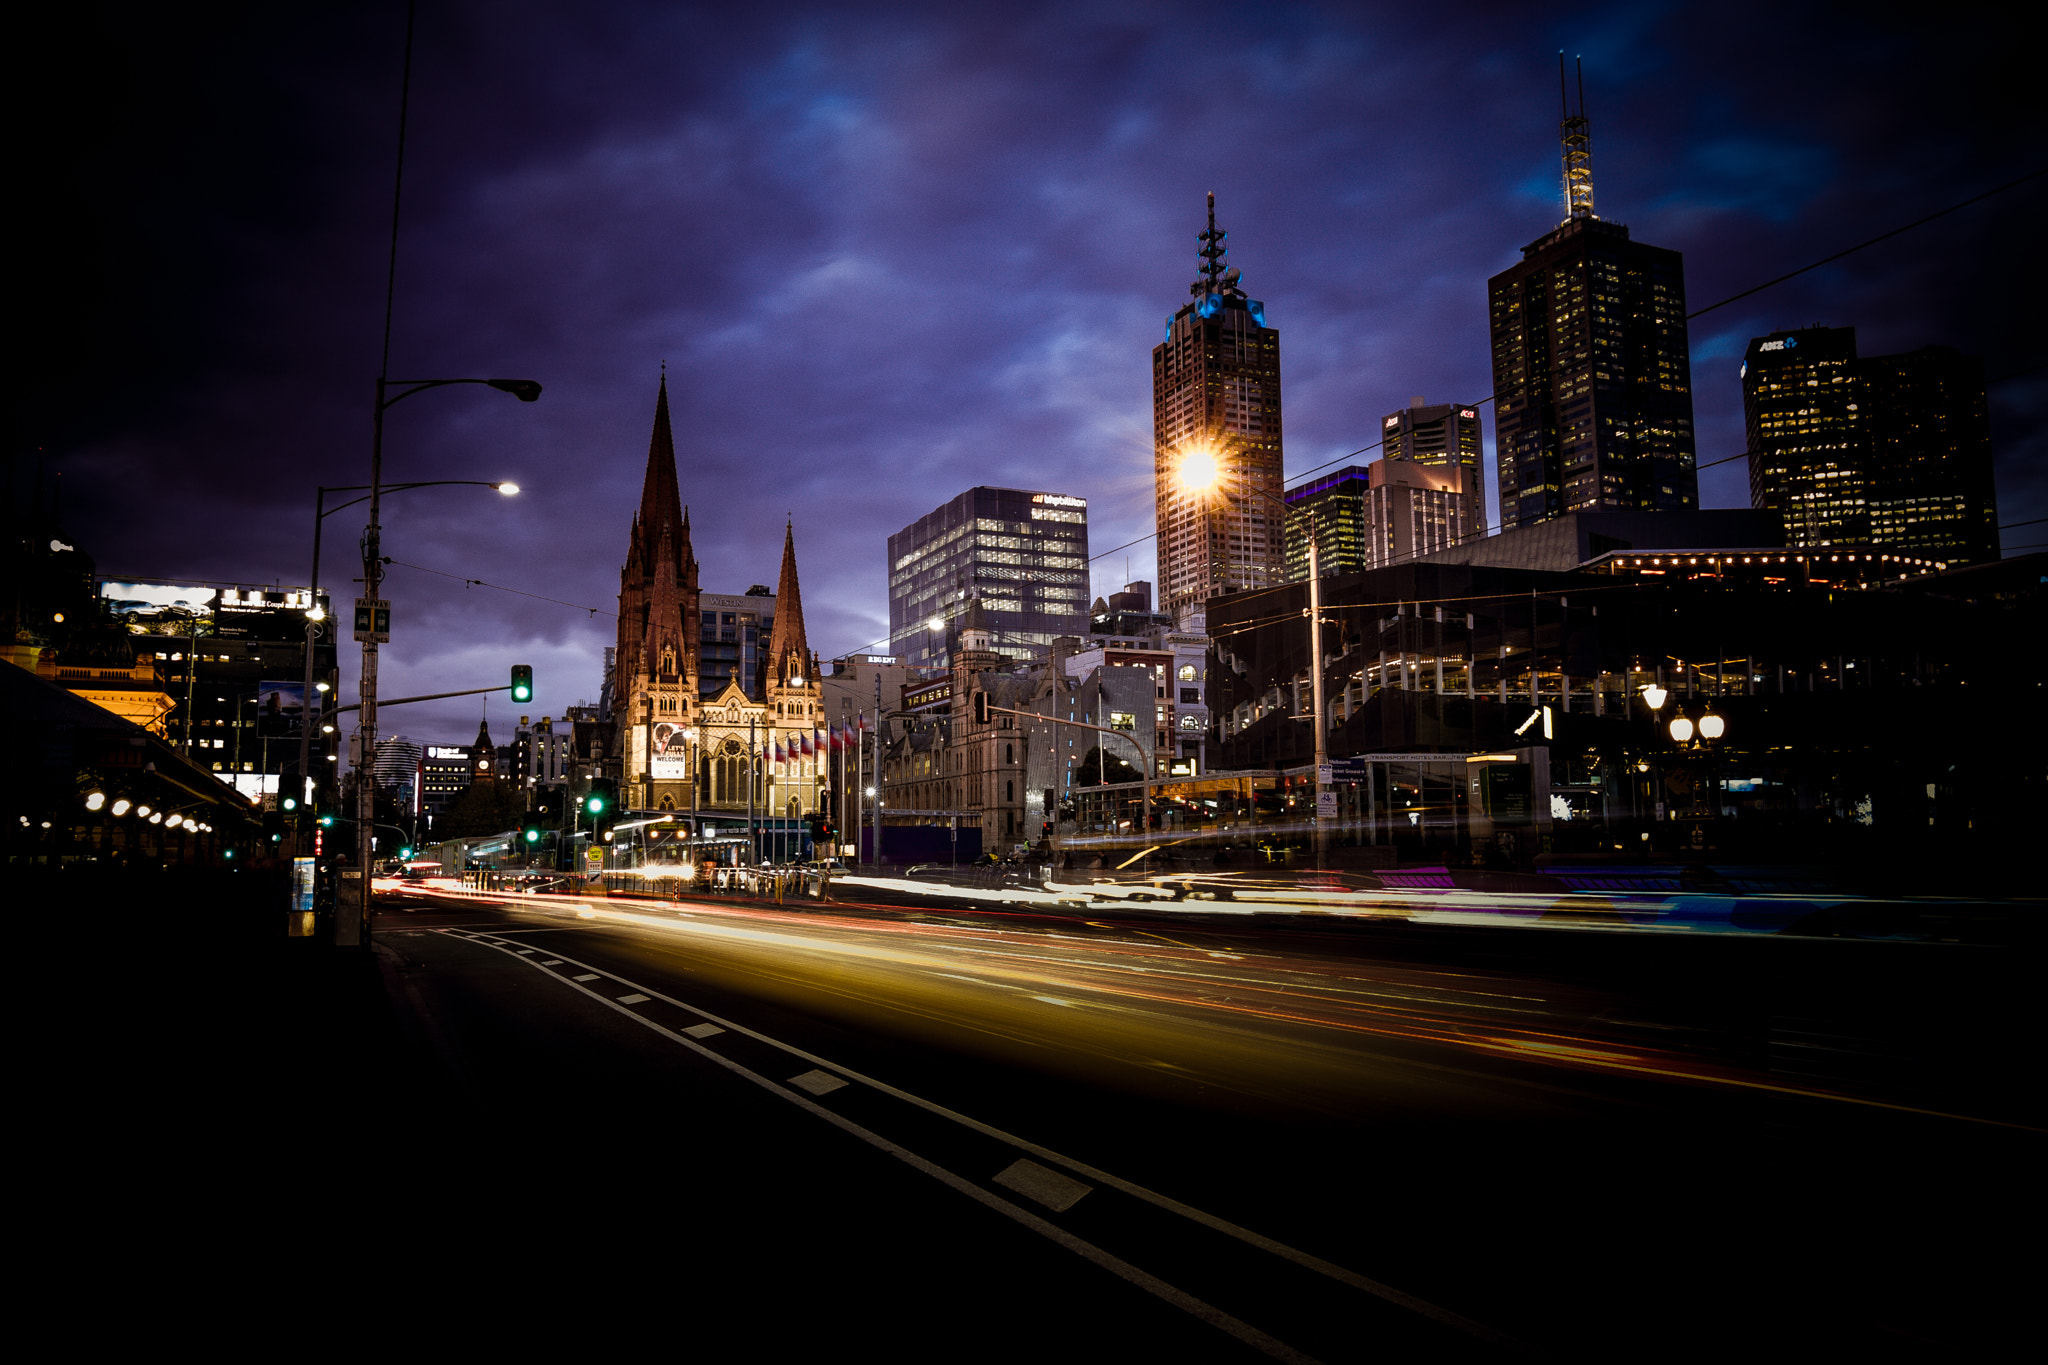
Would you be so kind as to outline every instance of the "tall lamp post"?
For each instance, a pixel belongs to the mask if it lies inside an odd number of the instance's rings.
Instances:
[[[1324,863],[1326,847],[1325,808],[1332,804],[1326,774],[1329,769],[1322,658],[1319,547],[1319,520],[1312,511],[1308,547],[1308,586],[1309,656],[1314,736],[1315,802],[1313,845],[1319,870]],[[1213,492],[1227,497],[1222,486],[1226,474],[1212,445],[1205,443],[1191,447],[1182,456],[1177,478],[1185,491],[1196,494]],[[1280,509],[1283,515],[1292,513],[1285,503],[1246,478],[1237,480],[1241,491],[1263,497]]]
[[[534,380],[465,378],[391,381],[380,375],[376,382],[368,523],[362,540],[364,600],[370,604],[371,618],[357,634],[363,646],[360,682],[360,754],[365,764],[374,750],[377,723],[378,643],[376,625],[383,558],[381,553],[382,439],[385,411],[403,399],[428,389],[458,384],[482,384],[511,394],[523,402],[534,402],[541,394],[541,385]],[[336,940],[338,946],[360,946],[365,940],[374,839],[374,782],[360,779],[357,783],[358,834],[356,867],[359,885],[357,898],[337,908]],[[413,485],[393,485],[393,490]]]
[[[322,532],[325,517],[367,500],[369,485],[316,487],[316,507],[308,604],[305,614],[307,622],[301,702],[301,735],[298,760],[299,805],[302,812],[313,804],[315,782],[311,769],[311,738],[316,719],[313,713],[315,644],[329,614],[320,604],[319,586]],[[488,486],[509,497],[520,492],[518,484],[507,481],[433,480],[385,486],[386,493],[425,487],[448,486]],[[324,507],[327,492],[360,492],[366,494],[330,508]]]

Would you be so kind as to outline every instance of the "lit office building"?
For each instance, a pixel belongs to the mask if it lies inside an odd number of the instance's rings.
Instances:
[[[1155,435],[1155,488],[1158,570],[1162,607],[1184,623],[1213,595],[1282,583],[1286,567],[1279,345],[1277,329],[1267,326],[1264,304],[1244,294],[1238,268],[1224,266],[1226,233],[1215,227],[1214,195],[1209,196],[1208,230],[1200,234],[1200,275],[1189,287],[1191,299],[1167,320],[1165,340],[1152,352]],[[1209,491],[1190,491],[1185,475],[1192,470]]]
[[[1698,500],[1682,255],[1631,240],[1626,226],[1601,220],[1593,211],[1589,139],[1581,92],[1581,113],[1564,118],[1566,220],[1522,250],[1523,261],[1488,280],[1496,418],[1496,457],[1502,530],[1529,525],[1579,510],[1695,510]]]
[[[888,538],[891,640],[893,657],[906,664],[949,668],[969,600],[979,597],[995,653],[1020,660],[1042,654],[1056,636],[1084,634],[1089,623],[1087,505],[1084,498],[1042,491],[978,487],[964,493]]]
[[[1391,458],[1377,461],[1368,467],[1369,485],[1364,504],[1363,567],[1376,568],[1450,548],[1461,540],[1470,502],[1461,485],[1465,471],[1457,466],[1433,466]]]
[[[1357,572],[1366,567],[1367,526],[1366,501],[1371,484],[1367,467],[1348,466],[1287,491],[1285,498],[1289,511],[1286,530],[1287,582],[1301,581],[1308,577],[1310,536],[1314,533],[1320,572],[1324,577]]]
[[[1404,460],[1432,468],[1458,470],[1463,512],[1456,530],[1460,540],[1481,537],[1487,532],[1483,488],[1481,427],[1477,407],[1459,404],[1429,405],[1418,395],[1408,408],[1387,415],[1382,421],[1382,457],[1391,460]]]
[[[1752,505],[1782,515],[1787,546],[1870,545],[1946,563],[1992,560],[1999,556],[1987,407],[1981,361],[1945,347],[1928,347],[1901,355],[1858,358],[1854,328],[1816,327],[1769,334],[1750,341],[1742,369]]]

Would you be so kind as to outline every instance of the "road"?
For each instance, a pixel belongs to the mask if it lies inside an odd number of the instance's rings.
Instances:
[[[2023,954],[1923,944],[1670,940],[1185,916],[924,904],[845,887],[834,906],[413,895],[386,903],[375,923],[395,995],[446,1083],[440,1099],[466,1167],[524,1181],[529,1158],[572,1162],[693,1247],[758,1271],[729,1292],[752,1303],[766,1285],[835,1309],[801,1317],[820,1343],[877,1343],[901,1358],[1238,1359],[1689,1358],[1818,1350],[1862,1359],[1984,1347],[2020,1321],[2023,1267],[2005,1248],[2012,1221],[2037,1205],[2040,1090],[2017,1033]]]

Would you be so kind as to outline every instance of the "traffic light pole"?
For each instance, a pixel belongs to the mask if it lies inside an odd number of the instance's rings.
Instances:
[[[431,700],[491,693],[510,690],[508,684],[494,687],[488,687],[406,697],[377,699],[376,705],[382,707]],[[362,703],[334,707],[333,714],[339,715],[360,709]]]

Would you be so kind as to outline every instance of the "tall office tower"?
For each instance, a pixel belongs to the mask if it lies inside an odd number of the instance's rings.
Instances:
[[[1488,281],[1496,416],[1496,456],[1502,530],[1528,525],[1579,510],[1692,510],[1698,501],[1681,253],[1632,241],[1626,227],[1594,215],[1588,128],[1581,80],[1579,113],[1562,119],[1566,218],[1556,229],[1522,249],[1523,261]]]
[[[1746,350],[1742,375],[1752,506],[1781,514],[1788,547],[1863,544],[1870,539],[1870,497],[1868,462],[1861,442],[1854,328],[1819,328],[1753,339]]]
[[[1458,540],[1482,538],[1486,533],[1480,421],[1476,407],[1454,404],[1426,405],[1423,397],[1415,396],[1409,408],[1387,415],[1383,420],[1383,457],[1439,469],[1454,468],[1459,472],[1461,520],[1453,530]]]
[[[949,668],[968,603],[979,596],[995,652],[1016,659],[1041,654],[1056,636],[1085,634],[1089,622],[1087,504],[1084,498],[1041,491],[976,486],[888,538],[891,650],[902,663]]]
[[[1191,301],[1167,319],[1165,340],[1152,353],[1155,430],[1155,486],[1158,568],[1162,606],[1183,623],[1213,595],[1284,582],[1286,516],[1282,506],[1283,464],[1278,332],[1266,323],[1264,303],[1244,295],[1237,267],[1225,267],[1227,233],[1215,228],[1214,194],[1208,196],[1208,228],[1200,235],[1200,275],[1190,286]],[[1211,492],[1190,491],[1186,474],[1198,482],[1213,480]]]
[[[1309,546],[1311,533],[1315,534],[1319,570],[1323,577],[1359,572],[1366,567],[1367,526],[1365,506],[1371,478],[1366,467],[1348,466],[1287,491],[1286,560],[1287,582],[1303,581],[1309,576]]]
[[[1982,360],[1936,345],[1900,355],[1858,358],[1854,329],[1817,327],[1770,334],[1750,341],[1742,371],[1753,505],[1782,514],[1788,546],[1865,545],[1941,563],[1978,562],[1998,558],[1997,518]]]

